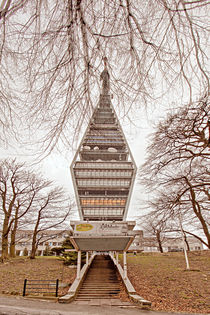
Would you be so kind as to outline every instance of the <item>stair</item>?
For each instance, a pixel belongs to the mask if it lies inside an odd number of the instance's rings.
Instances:
[[[109,256],[101,255],[96,255],[92,263],[85,279],[82,285],[76,298],[76,301],[89,301],[93,299],[108,299],[119,298],[120,286],[120,281],[118,280],[116,270],[113,262]]]

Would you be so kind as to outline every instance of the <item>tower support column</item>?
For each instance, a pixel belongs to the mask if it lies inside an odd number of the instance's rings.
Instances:
[[[86,255],[86,263],[88,266],[89,262],[89,252],[87,250]]]
[[[119,254],[120,253],[116,252],[116,259],[117,265],[119,262]]]
[[[124,251],[123,254],[123,263],[124,275],[124,279],[127,279],[127,260],[126,251]]]
[[[80,279],[80,275],[81,265],[81,251],[78,251],[77,262],[77,279]]]

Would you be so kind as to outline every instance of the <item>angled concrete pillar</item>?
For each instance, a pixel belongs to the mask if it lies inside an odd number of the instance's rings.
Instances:
[[[86,252],[86,263],[88,266],[89,262],[89,252]]]
[[[123,254],[123,263],[124,275],[124,279],[127,279],[127,262],[126,251],[124,251]]]
[[[119,254],[120,253],[116,252],[116,262],[118,265],[119,261]]]
[[[81,251],[78,251],[77,262],[77,279],[80,279],[80,275],[81,265]]]

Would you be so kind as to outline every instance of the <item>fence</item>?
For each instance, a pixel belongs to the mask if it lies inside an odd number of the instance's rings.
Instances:
[[[54,280],[33,280],[25,279],[24,282],[23,292],[23,296],[25,296],[29,294],[35,294],[50,295],[55,295],[57,298],[58,294],[59,281],[58,279]]]

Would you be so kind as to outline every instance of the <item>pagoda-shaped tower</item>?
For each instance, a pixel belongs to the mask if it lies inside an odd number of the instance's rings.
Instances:
[[[126,254],[137,232],[133,230],[136,221],[126,221],[127,212],[136,172],[136,166],[125,137],[114,109],[111,103],[110,86],[110,78],[105,61],[105,66],[104,70],[101,74],[102,86],[99,102],[94,111],[84,135],[71,165],[71,171],[80,217],[80,221],[71,221],[72,230],[70,239],[74,247],[78,253],[77,258],[77,275],[75,280],[69,290],[67,295],[58,300],[63,303],[74,299],[85,278],[90,266],[95,259],[96,255],[108,255],[110,259],[114,262],[130,296],[136,301],[147,305],[149,302],[144,300],[136,293],[127,276],[127,265]],[[112,294],[111,290],[109,286],[110,280],[110,274],[107,274],[107,279],[104,277],[103,268],[105,268],[102,258],[97,261],[101,263],[99,271],[103,278],[99,281],[100,276],[97,272],[92,273],[93,279],[93,297],[87,297],[87,289],[81,293],[83,299],[91,299],[100,296],[104,297],[104,292],[108,293],[109,298]],[[86,263],[81,269],[81,251],[86,252]],[[123,266],[119,263],[118,256],[119,253],[123,253]],[[97,285],[95,286],[94,282],[95,276]]]
[[[71,165],[71,170],[77,202],[80,218],[80,220],[89,221],[125,221],[126,219],[128,208],[136,172],[136,166],[124,134],[114,109],[111,102],[110,87],[110,78],[105,59],[105,66],[104,70],[101,74],[102,88],[98,105],[94,111],[82,140]]]

